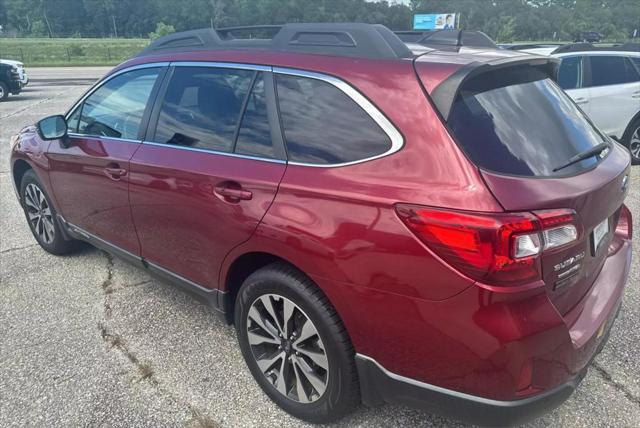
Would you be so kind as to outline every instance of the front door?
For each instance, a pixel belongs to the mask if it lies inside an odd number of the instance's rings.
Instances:
[[[132,220],[128,197],[129,175],[129,161],[141,143],[141,129],[149,98],[157,79],[160,67],[135,70],[117,75],[104,83],[83,101],[68,117],[69,137],[66,143],[56,140],[49,146],[50,178],[61,213],[66,221],[98,237],[131,253],[139,255],[140,250]]]
[[[272,127],[276,113],[273,102],[273,81],[269,69],[240,69],[197,66],[181,66],[177,64],[170,70],[166,89],[155,106],[146,140],[131,159],[130,196],[133,217],[142,248],[142,257],[149,263],[206,288],[216,288],[220,265],[231,249],[249,239],[273,200],[286,167],[281,134]]]

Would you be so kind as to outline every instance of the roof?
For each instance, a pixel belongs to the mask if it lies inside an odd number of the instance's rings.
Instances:
[[[497,49],[497,46],[491,38],[481,31],[474,31],[451,29],[441,30],[413,31],[398,31],[394,33],[405,43],[413,43],[425,46],[438,48],[451,47],[459,47],[463,46],[481,48]]]
[[[356,23],[303,23],[301,24],[287,24],[280,26],[232,27],[217,29],[208,28],[175,33],[159,38],[137,55],[142,56],[172,52],[207,50],[240,50],[252,49],[293,53],[302,53],[377,59],[398,59],[411,57],[412,53],[396,35],[383,25]],[[253,38],[253,33],[259,34],[262,38]],[[249,37],[238,37],[248,33]]]

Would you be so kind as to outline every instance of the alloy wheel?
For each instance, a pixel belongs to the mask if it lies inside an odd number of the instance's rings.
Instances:
[[[316,327],[302,309],[290,300],[277,294],[266,294],[259,297],[252,303],[247,316],[247,336],[252,354],[260,370],[277,391],[291,400],[301,403],[311,403],[321,398],[327,387],[329,366],[324,344]]]
[[[28,219],[32,228],[41,241],[47,244],[51,244],[54,240],[55,236],[55,229],[51,209],[42,190],[36,184],[30,183],[25,190],[24,201]]]
[[[2,100],[3,99],[5,95],[5,91],[2,85],[0,85],[0,100]]]
[[[632,154],[636,159],[640,159],[640,127],[638,127],[632,135],[630,141],[629,148]]]

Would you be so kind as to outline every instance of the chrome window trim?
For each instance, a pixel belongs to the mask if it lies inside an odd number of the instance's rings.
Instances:
[[[390,149],[380,154],[366,158],[348,162],[329,164],[318,164],[302,162],[289,161],[289,165],[305,166],[323,168],[328,168],[339,167],[357,164],[388,156],[400,150],[404,144],[404,138],[387,117],[363,95],[348,83],[335,77],[324,74],[296,69],[277,67],[273,67],[273,73],[287,75],[309,78],[323,81],[332,85],[344,93],[363,109],[378,125],[387,135],[390,139],[391,143]]]
[[[391,146],[389,150],[377,155],[349,162],[328,164],[318,164],[266,158],[212,150],[178,146],[153,142],[71,133],[69,137],[80,138],[94,138],[145,144],[226,156],[282,164],[320,168],[329,168],[353,165],[388,156],[400,150],[404,144],[404,139],[402,135],[386,116],[362,94],[348,83],[336,77],[320,73],[298,69],[241,63],[200,61],[178,61],[172,62],[164,61],[140,64],[121,69],[98,82],[83,95],[65,114],[65,120],[90,96],[107,82],[119,75],[140,69],[165,67],[169,66],[182,67],[202,67],[223,68],[270,72],[281,74],[315,79],[329,83],[344,93],[363,109],[390,138]]]
[[[142,140],[138,140],[122,138],[103,136],[89,134],[67,133],[68,137],[74,138],[93,139],[104,139],[109,140],[129,143],[140,144]]]
[[[238,154],[234,153],[213,150],[211,149],[204,149],[191,147],[187,147],[163,143],[159,143],[145,140],[142,144],[174,149],[198,152],[216,155],[219,155],[237,158],[260,161],[281,164],[287,164],[286,160],[278,159],[274,159],[255,156]]]
[[[161,68],[169,65],[169,62],[156,62],[152,63],[148,63],[136,65],[119,70],[103,79],[98,81],[70,108],[64,116],[67,121],[69,117],[75,111],[77,107],[81,104],[90,96],[101,87],[109,81],[117,76],[118,76],[127,72],[134,71],[139,69],[154,68]]]

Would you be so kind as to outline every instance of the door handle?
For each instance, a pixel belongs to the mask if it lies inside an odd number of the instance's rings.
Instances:
[[[640,91],[635,91],[637,92],[632,93],[632,98],[636,99],[640,98]]]
[[[248,190],[242,188],[239,183],[231,182],[226,182],[220,184],[216,186],[214,190],[215,194],[221,197],[225,201],[234,203],[238,202],[242,200],[251,200],[253,196],[252,192]]]
[[[105,167],[104,170],[105,174],[110,178],[114,180],[119,180],[119,179],[127,174],[127,170],[123,168],[121,168],[117,166],[112,166],[114,167]]]
[[[589,101],[588,99],[580,97],[581,98],[576,98],[575,101],[576,104],[581,105],[587,104]]]

